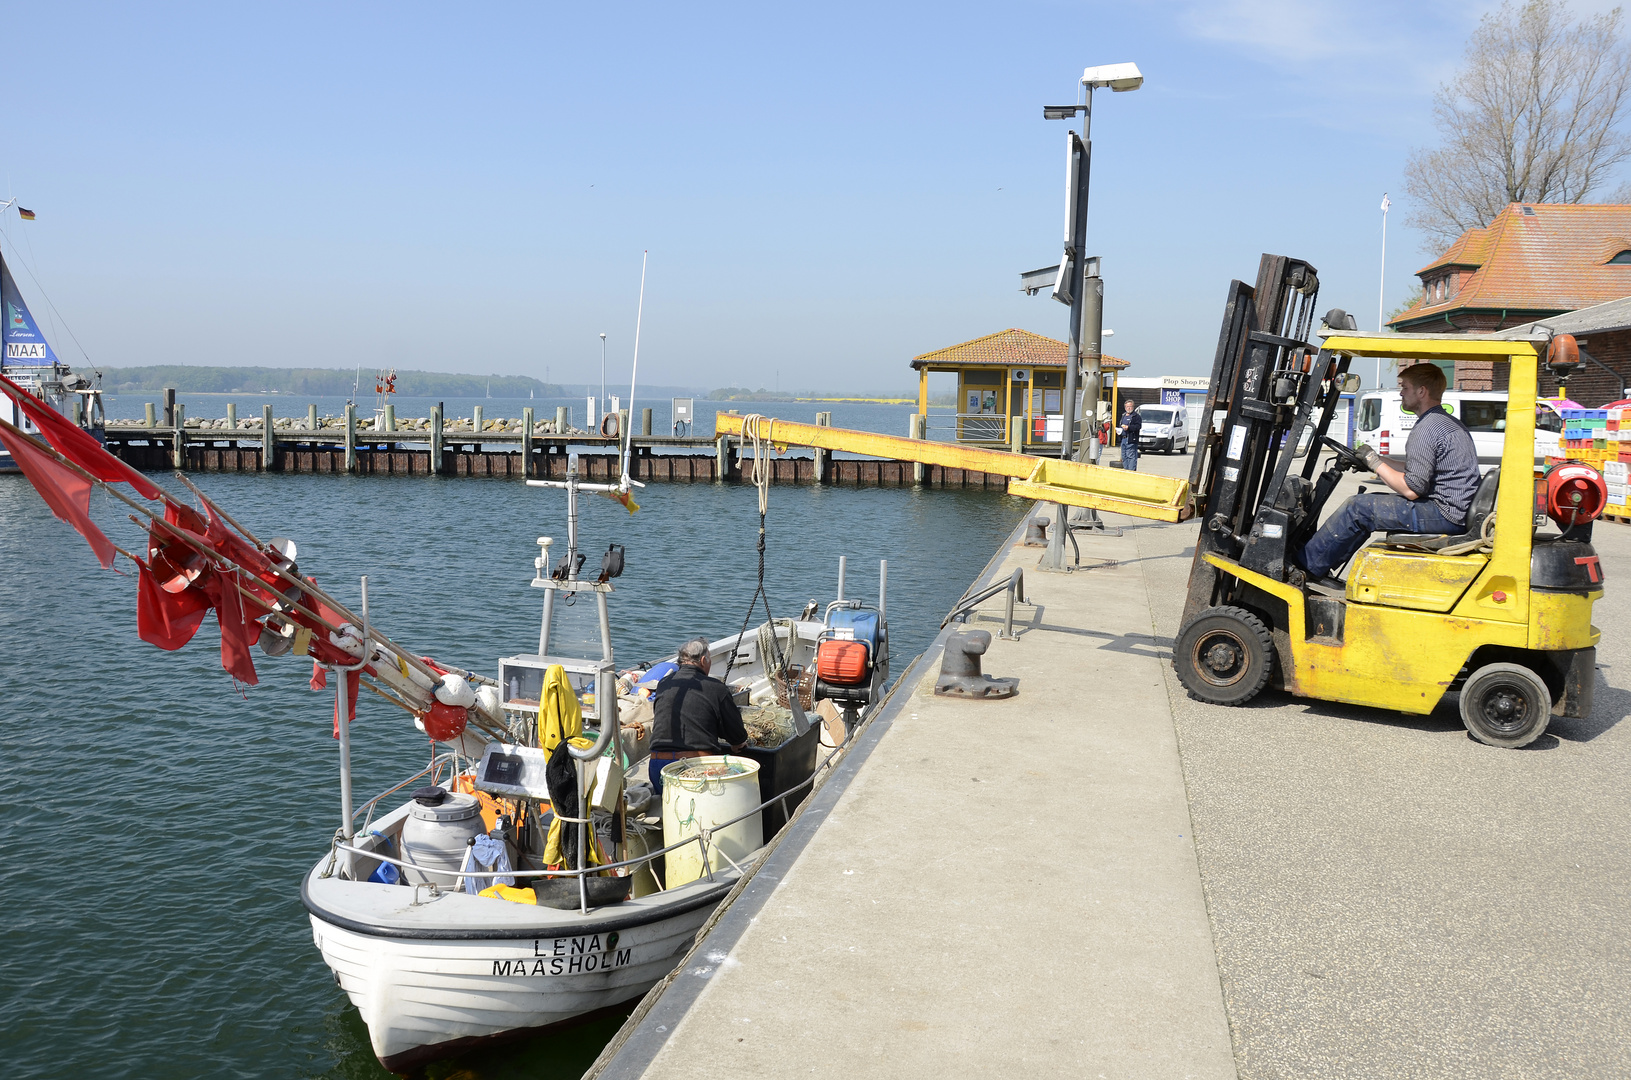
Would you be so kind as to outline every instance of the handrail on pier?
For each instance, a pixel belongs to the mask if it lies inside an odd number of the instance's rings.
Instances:
[[[1006,592],[1004,629],[999,636],[1006,640],[1018,640],[1012,629],[1015,602],[1029,604],[1024,595],[1023,568],[1016,568],[1008,580],[992,586],[974,595],[966,595],[956,603],[940,625],[942,629],[961,616],[966,616],[980,603],[1000,592]]]

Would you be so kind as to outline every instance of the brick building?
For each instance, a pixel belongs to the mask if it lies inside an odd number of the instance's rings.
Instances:
[[[1485,228],[1469,230],[1438,258],[1417,272],[1425,294],[1388,324],[1400,332],[1467,332],[1503,335],[1543,324],[1559,332],[1576,332],[1592,360],[1569,382],[1568,395],[1588,407],[1618,398],[1624,376],[1631,373],[1631,307],[1612,303],[1631,296],[1631,205],[1560,205],[1511,203]],[[1504,366],[1485,361],[1466,361],[1456,364],[1455,386],[1467,390],[1504,389]],[[1542,392],[1552,393],[1556,386],[1543,373]],[[1575,331],[1565,331],[1558,317],[1568,314]]]

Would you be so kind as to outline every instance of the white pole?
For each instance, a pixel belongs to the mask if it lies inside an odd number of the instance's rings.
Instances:
[[[641,281],[637,311],[637,316],[628,410],[629,421],[624,445],[622,479],[627,487],[630,451],[632,446],[632,434],[634,413],[635,389],[637,374],[641,324],[643,313],[643,300],[647,261],[649,256],[649,250],[643,252]]]
[[[605,375],[606,355],[606,334],[601,332],[600,336],[602,343],[602,377],[600,399],[603,403],[606,399],[606,379]]]
[[[1381,204],[1382,222],[1381,258],[1378,311],[1378,333],[1385,331],[1385,263],[1387,214],[1391,204],[1385,191]],[[1378,391],[1382,388],[1381,369],[1381,359],[1379,356],[1376,360],[1376,374]]]

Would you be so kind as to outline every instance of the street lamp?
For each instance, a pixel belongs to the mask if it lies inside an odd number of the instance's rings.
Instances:
[[[602,343],[602,371],[601,392],[598,409],[604,411],[606,403],[606,342],[607,334],[602,331],[599,335]],[[599,417],[594,417],[594,420],[598,428]]]
[[[1078,382],[1080,373],[1084,399],[1093,403],[1095,423],[1089,426],[1089,461],[1098,459],[1096,411],[1101,386],[1102,286],[1098,271],[1099,259],[1086,256],[1087,213],[1091,157],[1090,125],[1093,89],[1107,87],[1114,92],[1137,90],[1144,80],[1136,64],[1123,63],[1085,68],[1079,84],[1085,89],[1084,102],[1072,106],[1044,106],[1043,119],[1072,119],[1080,114],[1084,120],[1080,139],[1073,130],[1067,134],[1067,211],[1063,257],[1054,275],[1053,297],[1070,305],[1069,328],[1060,457],[1068,460],[1073,456]],[[1061,504],[1049,546],[1047,565],[1056,569],[1063,568],[1064,535],[1068,527],[1065,508]],[[1040,289],[1046,270],[1022,275],[1022,288],[1033,293]],[[1083,339],[1088,345],[1084,358]]]

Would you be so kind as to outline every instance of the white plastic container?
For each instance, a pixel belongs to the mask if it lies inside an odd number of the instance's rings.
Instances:
[[[747,813],[761,803],[757,761],[736,756],[707,756],[676,761],[663,768],[663,835],[665,848]],[[730,868],[725,855],[739,865],[764,844],[761,813],[755,812],[738,823],[711,833],[709,855],[711,869]],[[665,888],[672,889],[696,880],[706,873],[700,842],[691,842],[665,855]]]
[[[426,789],[415,793],[415,800],[402,828],[401,845],[403,859],[420,867],[449,870],[454,873],[427,873],[406,867],[402,869],[404,881],[409,884],[431,883],[450,889],[454,887],[471,838],[486,831],[478,800],[470,794],[443,792],[439,789]],[[438,800],[432,790],[442,792]]]

